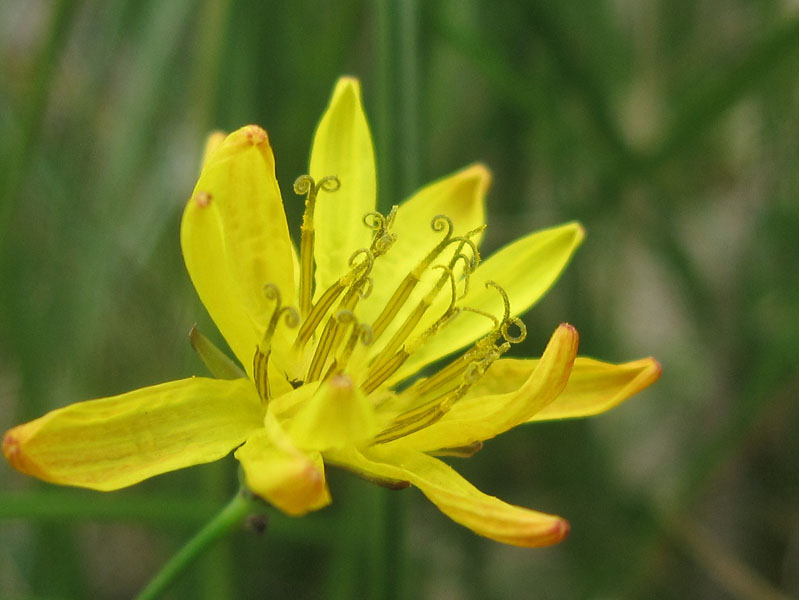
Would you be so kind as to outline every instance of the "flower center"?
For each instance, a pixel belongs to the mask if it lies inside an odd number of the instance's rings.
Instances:
[[[385,443],[426,427],[441,418],[512,344],[522,341],[526,334],[524,324],[511,314],[509,297],[499,285],[489,280],[486,285],[495,288],[504,300],[504,314],[501,318],[458,303],[468,294],[470,277],[481,261],[480,254],[472,238],[484,230],[485,225],[459,236],[454,235],[454,223],[447,215],[436,215],[431,222],[432,231],[444,235],[402,280],[371,325],[358,320],[358,304],[370,296],[374,283],[371,274],[376,261],[391,250],[398,237],[391,231],[397,212],[395,205],[386,216],[375,211],[364,215],[363,224],[374,232],[369,248],[358,248],[349,259],[349,269],[314,300],[314,210],[319,192],[335,192],[342,185],[336,176],[327,176],[316,182],[307,174],[295,180],[294,192],[306,195],[300,242],[299,310],[282,306],[280,292],[274,284],[266,284],[263,292],[275,305],[253,360],[254,381],[262,400],[267,403],[271,397],[268,374],[272,338],[282,316],[286,326],[298,329],[291,348],[292,359],[287,378],[294,387],[344,374],[356,352],[361,376],[355,378],[364,394],[373,396],[376,407],[390,394],[373,394],[390,388],[391,379],[410,356],[450,323],[462,311],[476,312],[493,321],[494,327],[469,349],[430,377],[418,381],[400,393],[404,408],[372,442]],[[449,294],[449,303],[440,315],[425,317],[446,288]],[[431,287],[412,305],[408,304],[425,274],[431,279]],[[358,349],[359,340],[362,347],[377,346],[377,351]],[[515,335],[510,331],[514,326],[518,331]]]

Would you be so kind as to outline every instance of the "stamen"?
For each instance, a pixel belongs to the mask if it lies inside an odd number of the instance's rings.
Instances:
[[[478,372],[479,367],[472,363],[466,371],[459,386],[451,391],[402,413],[395,418],[393,424],[375,437],[374,444],[380,444],[395,440],[425,428],[440,420],[451,408],[453,404],[462,398],[474,382],[483,374]]]
[[[275,306],[260,343],[256,348],[253,360],[253,377],[255,385],[263,402],[267,402],[271,397],[268,376],[268,363],[271,352],[271,341],[280,318],[284,317],[284,323],[289,327],[296,327],[299,322],[299,314],[295,308],[288,306],[282,306],[281,295],[278,287],[272,283],[264,285],[263,292],[267,299],[275,301]]]
[[[338,307],[337,315],[342,310],[352,312],[362,296],[363,287],[371,283],[367,273],[371,272],[374,260],[372,253],[364,248],[351,255],[350,264],[353,268],[346,276],[338,281],[351,282]],[[305,382],[316,381],[320,376],[328,357],[341,343],[342,330],[335,316],[327,321],[323,330],[309,366]],[[354,258],[363,253],[366,259],[358,263]]]
[[[473,456],[483,448],[483,441],[476,441],[469,445],[449,448],[443,448],[429,454],[436,456],[445,456],[463,458],[468,458]]]
[[[370,251],[364,248],[356,251],[351,255],[348,263],[351,269],[348,273],[341,277],[322,294],[303,322],[294,343],[294,351],[300,351],[309,341],[324,317],[344,290],[354,282],[369,286],[371,292],[371,279],[367,278],[373,267],[374,258]],[[359,262],[355,259],[363,253],[364,260]]]
[[[485,225],[468,232],[464,236],[452,237],[454,226],[450,218],[445,215],[437,215],[431,223],[431,228],[435,231],[441,231],[447,226],[446,235],[403,280],[395,292],[373,324],[376,338],[380,336],[399,312],[419,282],[425,270],[429,268],[433,260],[441,254],[451,244],[458,243],[459,246],[449,264],[449,268],[453,270],[458,260],[463,260],[466,266],[464,270],[466,279],[463,295],[468,291],[469,276],[480,262],[480,255],[477,246],[470,238],[484,230]],[[464,245],[468,245],[472,252],[471,258],[462,253]]]
[[[489,280],[485,287],[494,287],[502,295],[504,306],[503,321],[486,312],[468,307],[461,308],[489,318],[494,322],[494,328],[479,340],[466,352],[429,378],[418,381],[402,394],[410,405],[434,394],[434,398],[419,403],[414,408],[399,416],[396,421],[411,422],[425,418],[441,402],[441,398],[446,397],[451,404],[463,397],[471,386],[486,373],[489,367],[509,349],[512,344],[522,342],[526,336],[526,327],[518,317],[510,317],[510,304],[508,296],[504,289],[495,282]],[[514,335],[509,329],[512,325],[518,328],[518,334]],[[460,378],[455,388],[449,386]],[[503,342],[497,345],[501,338],[505,338]]]
[[[309,366],[307,374],[304,380],[306,383],[316,381],[321,375],[324,365],[334,346],[336,328],[335,319],[330,319],[326,324],[318,342]]]
[[[342,351],[337,358],[335,358],[324,378],[326,379],[336,373],[345,370],[357,343],[359,339],[363,345],[367,346],[371,344],[373,339],[373,334],[370,327],[366,324],[358,323],[357,319],[353,312],[348,310],[341,310],[336,313],[334,318],[343,329],[342,333],[344,333],[349,325],[352,325],[352,330],[348,339]]]
[[[425,313],[429,308],[449,277],[452,287],[451,303],[444,315],[449,315],[453,311],[456,298],[456,284],[453,270],[459,259],[466,261],[467,287],[470,270],[479,262],[479,253],[473,242],[466,237],[459,237],[448,240],[445,246],[453,242],[460,243],[448,266],[437,265],[432,268],[441,268],[445,271],[430,291],[424,297],[376,358],[372,365],[376,365],[385,360],[395,352],[410,335]],[[470,246],[473,251],[472,261],[461,252],[466,245]],[[469,234],[473,234],[480,230],[475,230]]]
[[[415,338],[405,343],[402,348],[391,357],[380,363],[375,362],[369,372],[367,378],[362,386],[364,393],[368,394],[376,389],[398,370],[407,359],[413,353],[436,333],[442,327],[454,317],[460,311],[454,305],[456,291],[454,277],[450,277],[452,289],[452,299],[448,310],[426,330]]]
[[[449,411],[450,407],[447,403],[444,402],[434,407],[419,418],[412,422],[396,424],[384,430],[375,437],[372,443],[375,445],[382,444],[401,438],[430,426],[439,420]]]
[[[469,389],[485,372],[487,368],[482,361],[470,363],[462,376],[460,384],[454,389],[402,413],[394,419],[393,424],[375,437],[374,444],[380,444],[395,440],[425,428],[439,420],[451,409],[452,405],[463,397]]]
[[[374,322],[372,326],[375,335],[375,339],[379,338],[404,304],[420,280],[423,273],[450,242],[455,227],[452,221],[447,215],[436,215],[431,222],[431,227],[434,232],[442,232],[446,227],[446,232],[444,237],[417,265],[403,280],[387,303],[383,310]]]
[[[313,272],[314,268],[314,240],[315,236],[313,221],[316,198],[320,191],[332,192],[338,190],[340,186],[340,182],[336,176],[326,176],[316,183],[310,175],[302,175],[294,181],[294,192],[299,195],[306,194],[305,207],[301,228],[301,236],[300,253],[301,257],[300,274],[300,312],[303,317],[307,316],[311,309]]]
[[[313,307],[311,311],[304,320],[295,340],[293,347],[297,351],[302,349],[310,339],[326,314],[340,294],[346,289],[346,285],[342,281],[343,277],[329,287],[322,295]]]
[[[484,359],[491,352],[500,336],[502,324],[499,319],[487,312],[469,307],[460,307],[460,309],[483,316],[493,321],[495,327],[463,354],[453,360],[447,365],[429,377],[416,382],[404,392],[413,400],[418,400],[454,381],[463,374],[470,365],[476,361]]]
[[[369,371],[367,378],[362,385],[362,390],[366,395],[370,394],[375,390],[391,376],[405,361],[409,357],[409,353],[401,351]]]
[[[452,293],[450,305],[445,314],[451,312],[454,308],[456,296],[456,288],[454,276],[451,267],[435,264],[434,269],[441,268],[444,272],[435,284],[406,319],[402,325],[395,333],[373,362],[373,367],[376,369],[397,351],[412,333],[448,279],[451,281]]]

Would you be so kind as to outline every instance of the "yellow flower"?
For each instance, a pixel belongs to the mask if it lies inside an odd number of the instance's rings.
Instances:
[[[6,432],[2,452],[16,469],[48,481],[100,490],[120,489],[161,473],[219,459],[234,449],[250,489],[288,514],[300,515],[330,503],[324,465],[337,466],[389,487],[417,486],[443,513],[477,533],[510,545],[537,546],[560,542],[569,524],[559,517],[509,505],[476,489],[435,455],[472,455],[486,440],[522,423],[593,415],[609,409],[656,380],[661,368],[652,358],[616,365],[576,356],[579,335],[569,324],[557,327],[540,359],[503,359],[502,354],[526,335],[523,323],[515,316],[535,303],[553,283],[584,236],[580,224],[572,223],[530,234],[482,261],[477,248],[484,228],[484,197],[491,181],[487,168],[476,164],[426,186],[386,216],[375,212],[376,180],[372,144],[356,79],[341,78],[313,139],[309,174],[295,181],[295,192],[306,196],[299,255],[290,237],[267,133],[255,125],[210,140],[201,176],[183,214],[181,240],[186,266],[201,299],[246,373],[227,363],[205,338],[194,335],[195,347],[220,378],[193,377],[62,408]],[[423,368],[464,349],[427,378],[412,379]]]

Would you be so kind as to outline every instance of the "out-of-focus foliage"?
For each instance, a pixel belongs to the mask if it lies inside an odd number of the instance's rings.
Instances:
[[[531,332],[519,355],[536,355],[557,323],[568,320],[581,331],[582,353],[620,361],[653,353],[664,365],[664,376],[651,390],[598,419],[518,428],[456,467],[485,490],[520,504],[559,513],[572,521],[571,538],[556,548],[532,551],[505,547],[463,531],[407,490],[408,598],[778,598],[799,595],[799,241],[799,16],[796,2],[724,0],[577,1],[306,2],[6,0],[0,4],[0,430],[66,403],[203,372],[186,339],[192,322],[216,335],[183,270],[178,240],[179,215],[197,172],[204,135],[212,128],[231,129],[252,121],[267,128],[276,151],[278,175],[296,223],[301,205],[287,185],[305,170],[312,131],[338,74],[359,75],[378,141],[378,162],[396,176],[381,183],[383,208],[400,198],[408,188],[480,159],[494,170],[486,244],[492,249],[535,228],[579,218],[589,234],[575,261],[548,297],[525,318]],[[161,477],[110,496],[38,484],[0,465],[0,598],[129,598],[235,489],[235,465],[223,462]],[[174,590],[174,598],[350,598],[365,594],[381,576],[372,564],[382,493],[343,474],[333,477],[334,506],[298,521],[275,513],[264,536],[244,531],[213,550]],[[395,17],[415,36],[410,55],[389,52]],[[399,135],[419,150],[412,156],[386,155]],[[399,81],[417,82],[407,95]]]

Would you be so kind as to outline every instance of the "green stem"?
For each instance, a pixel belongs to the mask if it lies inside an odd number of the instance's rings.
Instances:
[[[211,545],[235,529],[247,515],[258,509],[255,502],[248,492],[240,491],[228,504],[173,556],[161,570],[138,595],[136,600],[149,600],[157,598],[168,589],[180,574],[184,571]]]
[[[377,146],[378,150],[381,201],[384,208],[410,194],[419,185],[420,125],[419,109],[418,34],[419,7],[416,0],[380,0],[377,5],[377,20],[379,29]],[[374,597],[396,600],[407,596],[409,586],[407,546],[405,531],[406,511],[406,496],[392,490],[379,490],[375,505],[376,519],[379,524],[372,546]]]

